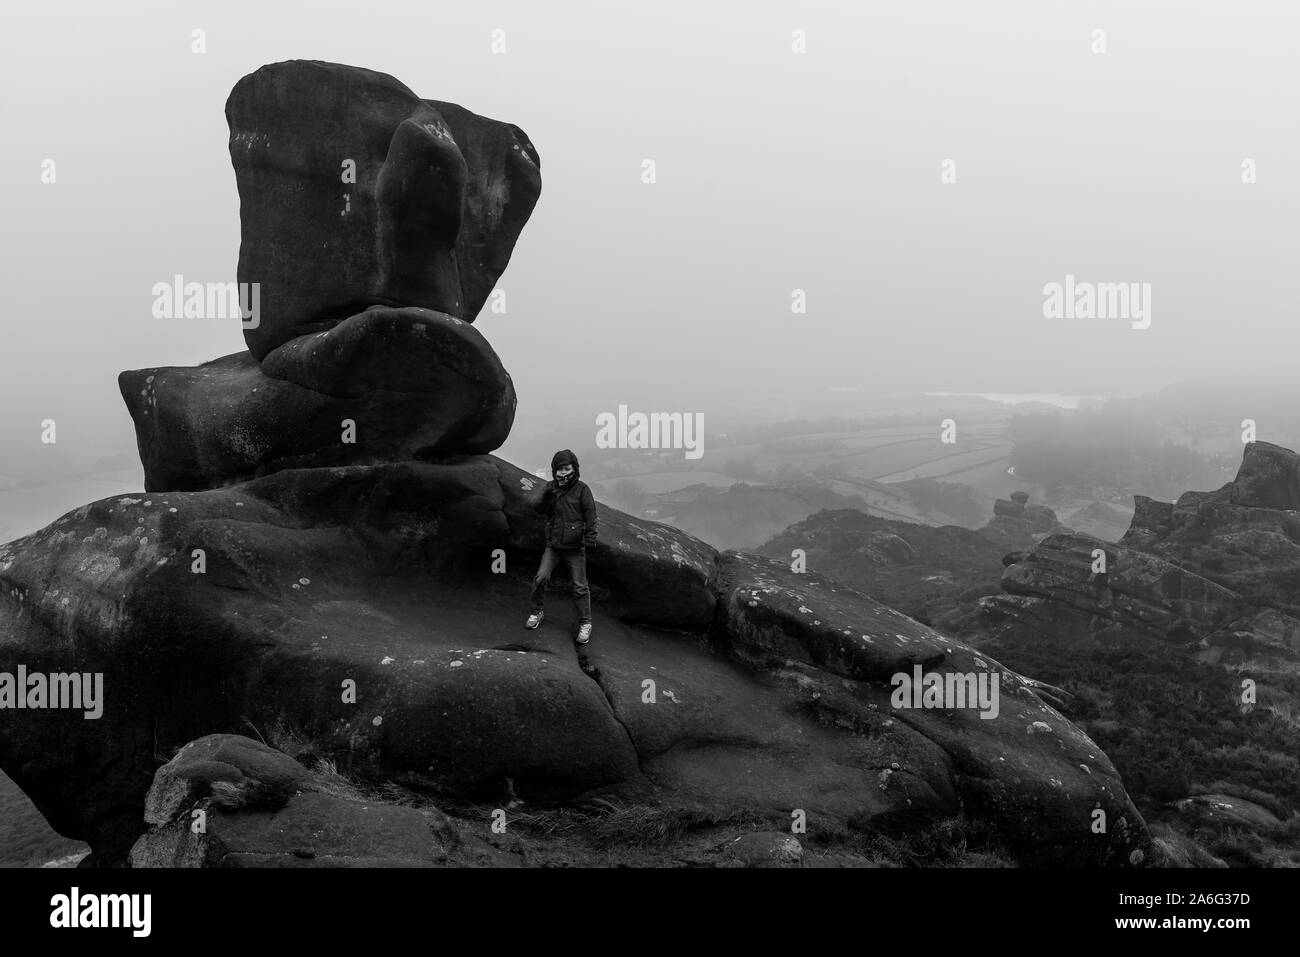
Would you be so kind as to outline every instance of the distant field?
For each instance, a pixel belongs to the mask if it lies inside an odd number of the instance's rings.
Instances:
[[[1005,437],[1004,419],[971,421],[965,418],[960,422],[957,446],[940,442],[940,422],[936,420],[933,427],[910,425],[851,431],[807,433],[780,437],[763,443],[717,447],[708,453],[710,463],[720,467],[729,462],[750,463],[767,476],[787,465],[828,484],[836,493],[866,496],[872,510],[884,516],[928,524],[962,523],[938,511],[921,512],[905,489],[891,490],[884,483],[899,483],[918,476],[969,485],[979,499],[986,497],[991,515],[992,498],[1003,497],[1024,485],[1007,474],[1011,444]],[[700,483],[724,489],[740,481],[724,472],[680,469],[625,476],[650,494],[662,494]],[[611,500],[621,477],[590,480],[599,498]],[[816,448],[822,444],[833,444],[834,448]],[[748,479],[750,485],[762,484]]]
[[[906,466],[895,472],[876,476],[877,480],[884,482],[896,482],[916,478],[930,478],[967,483],[966,474],[993,464],[1004,472],[1010,464],[1011,443],[1000,443],[981,448],[972,448],[967,451],[960,451],[955,446],[950,454],[934,455],[922,462]]]
[[[923,466],[929,462],[960,453],[971,446],[995,442],[1002,445],[1001,426],[967,425],[960,433],[961,444],[957,447],[941,444],[937,421],[934,428],[920,429],[914,426],[855,432],[809,434],[785,437],[768,444],[766,450],[758,445],[735,446],[718,449],[714,453],[718,462],[739,461],[753,462],[760,470],[772,470],[786,463],[809,472],[822,466],[832,466],[837,473],[868,479],[888,477],[891,481],[897,472]],[[838,443],[838,447],[831,449],[799,449],[797,442],[814,443],[828,440]]]
[[[905,470],[917,468],[938,458],[943,458],[953,454],[953,448],[940,443],[937,435],[929,435],[925,437],[900,441],[850,452],[841,456],[839,463],[846,474],[867,479],[881,479]]]
[[[674,472],[656,472],[589,481],[594,493],[599,497],[607,497],[618,484],[625,481],[632,481],[645,492],[651,494],[674,491],[693,484],[704,484],[716,487],[727,488],[741,480],[720,472],[683,470]],[[748,484],[761,484],[750,480]]]
[[[924,516],[906,494],[890,492],[863,481],[832,479],[827,482],[832,491],[846,495],[859,494],[868,502],[868,513],[886,518],[913,522],[926,525],[948,524],[951,520],[947,516],[937,515]]]
[[[144,487],[142,478],[137,471],[116,473],[105,473],[55,481],[42,485],[0,489],[0,529],[4,530],[0,538],[0,543],[30,534],[48,525],[63,515],[82,506],[101,499],[130,492],[139,493]]]
[[[978,493],[995,498],[1008,498],[1011,492],[1018,490],[1027,491],[1036,502],[1041,498],[1041,486],[1017,478],[1007,472],[1010,450],[1008,446],[1003,456],[942,479],[944,481],[958,482],[971,487]]]

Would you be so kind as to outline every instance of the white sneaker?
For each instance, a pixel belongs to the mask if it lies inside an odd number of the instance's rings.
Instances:
[[[536,629],[540,624],[544,617],[544,613],[540,611],[531,613],[524,626],[528,629]]]
[[[592,623],[586,622],[581,624],[576,640],[577,643],[582,644],[588,643],[592,630]]]

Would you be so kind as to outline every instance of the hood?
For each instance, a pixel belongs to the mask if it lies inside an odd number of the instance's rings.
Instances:
[[[552,473],[557,469],[566,464],[571,464],[574,468],[574,472],[572,477],[572,481],[577,481],[580,476],[579,464],[575,454],[570,450],[567,449],[556,452],[552,459],[551,464]]]

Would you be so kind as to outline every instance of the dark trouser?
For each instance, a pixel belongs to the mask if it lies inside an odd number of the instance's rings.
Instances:
[[[586,572],[585,552],[581,549],[559,549],[548,546],[544,552],[537,572],[534,578],[531,598],[533,611],[537,612],[543,609],[546,586],[558,562],[564,562],[568,569],[573,585],[573,596],[579,616],[579,621],[583,623],[591,621],[591,609],[590,592]]]

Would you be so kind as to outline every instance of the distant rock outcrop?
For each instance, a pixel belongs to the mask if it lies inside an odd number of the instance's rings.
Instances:
[[[1171,505],[1135,496],[1136,512],[1128,533],[1120,540],[1122,545],[1144,549],[1233,590],[1252,603],[1271,607],[1300,617],[1300,500],[1293,496],[1300,454],[1263,441],[1247,444],[1236,479],[1214,492],[1187,492]]]
[[[521,630],[542,540],[538,479],[487,453],[506,437],[515,401],[508,377],[483,337],[467,326],[537,198],[536,156],[518,129],[416,97],[389,76],[330,64],[294,63],[268,66],[239,82],[227,108],[244,225],[239,278],[268,283],[269,321],[249,335],[250,352],[195,368],[125,373],[120,381],[137,429],[149,490],[89,504],[0,550],[0,668],[103,673],[103,718],[24,712],[0,722],[0,763],[61,832],[90,841],[98,863],[177,864],[436,863],[439,843],[403,808],[367,808],[320,790],[273,750],[219,736],[251,727],[277,750],[329,759],[352,775],[466,800],[577,801],[598,793],[645,801],[677,797],[726,815],[741,809],[787,828],[793,809],[832,828],[907,828],[963,813],[987,820],[1026,863],[1141,864],[1150,839],[1106,754],[1051,706],[1052,691],[856,590],[767,558],[716,550],[683,532],[599,506],[599,542],[589,552],[597,637],[578,651],[560,624]],[[907,708],[894,703],[895,677],[921,669],[954,687],[968,680],[1001,688],[991,707],[956,698]],[[208,837],[188,837],[183,810],[210,801]],[[886,535],[873,544],[886,561],[907,562],[912,544]],[[347,159],[357,163],[356,189],[329,185]],[[1091,826],[1098,807],[1113,824],[1100,835]],[[162,754],[193,741],[163,768]]]
[[[762,546],[761,555],[788,559],[797,548],[805,555],[807,567],[865,592],[878,601],[931,625],[970,593],[980,595],[996,588],[1002,571],[1004,549],[979,532],[953,525],[932,526],[884,518],[853,509],[823,510],[791,526]]]
[[[1272,665],[1300,669],[1300,515],[1295,491],[1300,455],[1278,446],[1257,442],[1247,446],[1235,481],[1212,493],[1188,492],[1171,505],[1136,496],[1133,523],[1117,545],[1076,533],[1056,531],[1015,557],[1002,576],[1003,594],[980,599],[981,631],[1000,641],[1044,641],[1086,646],[1148,640],[1182,646],[1204,660],[1237,664],[1263,659]]]
[[[1053,510],[1042,505],[1028,504],[1028,494],[1022,491],[1013,492],[1010,499],[996,499],[994,506],[994,518],[978,533],[1005,550],[1026,548],[1042,538],[1046,534],[1061,527]]]

